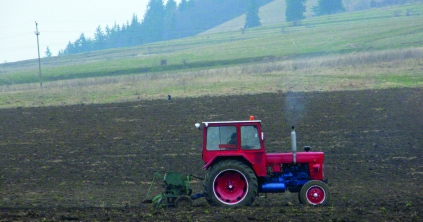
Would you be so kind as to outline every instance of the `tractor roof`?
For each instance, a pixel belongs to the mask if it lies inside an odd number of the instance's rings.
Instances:
[[[207,125],[210,124],[221,124],[236,123],[261,123],[261,120],[248,120],[244,121],[216,121],[208,122],[204,122],[202,123]]]

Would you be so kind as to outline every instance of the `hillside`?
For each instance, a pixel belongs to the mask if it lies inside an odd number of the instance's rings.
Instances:
[[[263,6],[259,10],[259,16],[261,20],[262,25],[265,26],[279,24],[285,22],[286,0],[274,0],[274,1]],[[245,14],[243,15],[219,25],[200,34],[201,35],[206,35],[218,33],[222,32],[235,31],[240,31],[240,29],[244,27],[245,19]],[[307,13],[305,13],[306,17],[310,18],[313,14],[312,10],[311,10],[313,6],[317,5],[317,0],[310,0],[306,2]]]
[[[43,90],[39,90],[39,77],[37,60],[32,60],[0,65],[0,107],[64,105],[86,103],[104,103],[165,98],[170,94],[176,97],[193,97],[207,95],[227,95],[285,91],[317,91],[350,90],[402,87],[420,87],[423,83],[421,74],[423,53],[422,43],[423,35],[423,4],[407,4],[399,6],[373,9],[304,19],[301,26],[293,26],[286,22],[249,29],[243,34],[239,31],[234,31],[198,36],[134,47],[108,50],[42,59],[42,72]]]

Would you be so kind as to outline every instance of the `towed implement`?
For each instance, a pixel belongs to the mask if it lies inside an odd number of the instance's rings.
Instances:
[[[170,206],[179,207],[191,207],[193,204],[193,200],[203,196],[202,194],[198,194],[191,196],[192,190],[190,187],[190,179],[193,175],[188,175],[184,176],[178,172],[166,172],[163,178],[163,182],[162,187],[165,189],[162,193],[156,196],[152,199],[148,199],[149,194],[156,178],[158,177],[162,177],[160,173],[156,172],[154,175],[151,185],[146,198],[143,202],[146,203],[151,203],[157,208]]]

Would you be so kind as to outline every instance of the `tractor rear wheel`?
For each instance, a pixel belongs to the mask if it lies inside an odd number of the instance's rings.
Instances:
[[[236,206],[248,206],[252,204],[258,192],[258,185],[257,178],[253,170],[243,162],[232,160],[225,160],[219,162],[212,166],[208,172],[204,181],[204,194],[206,199],[210,205],[217,206],[235,207]]]
[[[316,180],[312,180],[303,185],[303,186],[299,194],[300,203],[310,205],[328,205],[330,200],[330,192],[329,188],[327,184],[321,181]]]

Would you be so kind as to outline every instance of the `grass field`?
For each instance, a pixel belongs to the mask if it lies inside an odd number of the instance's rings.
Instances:
[[[423,84],[422,78],[423,14],[423,3],[376,9],[305,19],[299,27],[284,23],[247,30],[245,34],[238,32],[228,32],[210,35],[205,35],[129,48],[117,49],[42,59],[42,72],[43,90],[39,86],[38,62],[33,60],[4,64],[0,65],[0,107],[61,105],[84,103],[103,103],[166,98],[169,93],[175,97],[192,97],[204,95],[225,95],[282,91],[317,91],[399,87],[417,87]],[[160,65],[161,60],[166,60],[167,65]]]

